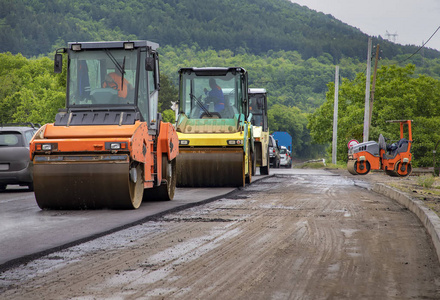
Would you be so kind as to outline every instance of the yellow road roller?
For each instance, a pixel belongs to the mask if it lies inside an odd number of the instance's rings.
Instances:
[[[253,127],[253,131],[255,154],[255,163],[252,174],[253,176],[258,166],[261,175],[269,175],[270,166],[269,149],[269,132],[267,110],[267,91],[263,88],[249,88],[249,108],[252,115],[251,123]]]
[[[41,127],[30,142],[30,157],[33,162],[34,190],[38,206],[43,209],[95,209],[100,208],[135,209],[139,207],[143,199],[173,200],[176,183],[176,158],[178,154],[178,138],[173,124],[161,122],[161,116],[157,113],[159,82],[159,65],[157,52],[158,44],[147,41],[116,41],[112,42],[83,42],[69,43],[67,48],[58,49],[55,58],[55,72],[62,73],[63,53],[68,58],[66,107],[56,115],[55,122]]]
[[[184,187],[221,187],[226,186],[239,187],[251,182],[253,165],[255,165],[254,144],[251,120],[252,116],[249,111],[248,86],[248,73],[243,67],[231,67],[227,68],[215,67],[205,68],[180,68],[179,73],[179,114],[176,124],[176,129],[179,140],[179,156],[177,160],[177,186]]]

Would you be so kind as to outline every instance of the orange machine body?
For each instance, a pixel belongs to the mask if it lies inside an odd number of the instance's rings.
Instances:
[[[132,160],[142,163],[144,167],[143,177],[144,181],[144,188],[148,188],[153,187],[154,179],[152,174],[156,174],[157,178],[162,178],[162,169],[161,158],[162,154],[166,154],[169,160],[173,160],[178,155],[178,138],[173,126],[169,123],[161,123],[161,130],[157,139],[157,151],[153,151],[154,141],[156,137],[149,134],[148,129],[145,122],[138,121],[133,125],[120,125],[76,126],[54,126],[54,124],[47,124],[41,127],[41,128],[30,143],[30,159],[33,160],[36,153],[55,155],[72,154],[98,155],[101,154],[128,154]],[[120,149],[108,149],[108,143],[119,143]],[[46,151],[42,149],[43,145],[52,144],[51,150]],[[94,160],[99,162],[99,155]],[[155,161],[160,162],[155,166]],[[160,180],[155,181],[160,185]]]
[[[400,122],[400,139],[395,143],[388,145],[382,135],[379,136],[379,143],[372,141],[362,143],[354,146],[349,149],[348,156],[347,168],[350,173],[354,175],[363,175],[367,174],[372,170],[382,170],[391,176],[398,176],[402,177],[409,176],[412,171],[411,162],[412,156],[411,152],[412,138],[411,120],[401,120],[397,121],[387,121],[393,123]],[[408,139],[405,138],[404,126],[407,126]]]

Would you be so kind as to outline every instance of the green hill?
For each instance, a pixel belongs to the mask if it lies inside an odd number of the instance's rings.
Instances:
[[[304,59],[329,54],[335,63],[342,57],[365,59],[367,35],[357,29],[347,25],[331,16],[311,10],[286,0],[220,0],[212,1],[190,0],[125,0],[24,0],[18,1],[0,0],[0,52],[22,53],[26,57],[52,52],[56,46],[61,47],[70,41],[111,40],[128,39],[146,39],[155,41],[162,45],[178,46],[183,44],[190,45],[195,43],[203,49],[225,50],[229,49],[236,53],[245,52],[260,55],[270,50],[298,51]],[[396,45],[379,37],[373,42],[381,44],[384,58],[391,58],[400,54],[413,53],[417,47]],[[426,49],[424,56],[430,59],[439,55],[437,51]]]
[[[361,118],[352,118],[355,111],[360,117],[364,98],[367,43],[368,35],[332,17],[284,0],[218,0],[212,1],[190,0],[22,0],[18,1],[0,0],[0,109],[0,122],[52,122],[58,108],[63,106],[65,77],[53,74],[53,64],[46,56],[71,41],[146,39],[159,43],[161,82],[160,110],[173,119],[173,113],[168,108],[177,98],[177,72],[180,67],[224,66],[240,66],[249,71],[249,87],[265,87],[269,95],[269,123],[271,131],[288,131],[294,139],[294,157],[311,157],[323,155],[323,148],[312,144],[312,139],[328,144],[333,95],[331,83],[334,79],[335,64],[339,64],[341,80],[341,98],[347,100],[346,121],[348,135],[339,134],[341,145],[353,137],[352,131],[362,125]],[[389,76],[398,78],[406,64],[413,64],[410,72],[393,86],[391,95],[399,90],[419,101],[420,106],[428,101],[435,106],[439,101],[437,95],[440,79],[440,56],[438,51],[426,49],[413,56],[418,47],[397,45],[375,36],[373,44],[379,43],[382,51],[380,67],[398,67],[391,76],[384,72],[379,75],[375,101],[390,103],[389,115],[377,114],[376,127],[386,118],[418,118],[421,111],[411,111],[411,106],[399,103],[406,109],[398,116],[400,106],[394,107],[398,102],[389,95],[385,96],[380,92]],[[436,142],[440,138],[431,131],[426,138]],[[417,153],[431,153],[429,147]],[[406,86],[406,82],[413,82],[412,90]],[[435,123],[436,114],[427,119]],[[344,90],[350,90],[350,95],[344,95]],[[416,87],[427,79],[422,88]],[[37,60],[33,56],[43,56]]]

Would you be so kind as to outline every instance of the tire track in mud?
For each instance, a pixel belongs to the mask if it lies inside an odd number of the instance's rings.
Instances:
[[[313,176],[301,175],[272,177],[253,184],[231,197],[168,215],[121,232],[50,255],[39,263],[29,263],[27,274],[23,269],[8,271],[0,276],[10,281],[0,286],[0,297],[6,299],[24,299],[37,295],[46,299],[105,299],[109,298],[138,299],[322,299],[353,299],[357,298],[380,299],[388,298],[401,299],[419,298],[434,299],[440,294],[440,268],[426,234],[416,217],[392,201],[358,186],[338,176]]]

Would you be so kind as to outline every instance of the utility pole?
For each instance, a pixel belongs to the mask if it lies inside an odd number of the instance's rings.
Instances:
[[[338,100],[339,80],[339,66],[336,66],[335,73],[335,85],[334,102],[334,106],[333,127],[333,131],[332,152],[332,163],[335,164],[337,163],[337,158],[336,160],[337,154],[337,134],[338,114]]]
[[[376,82],[377,69],[379,57],[379,53],[380,53],[379,49],[380,47],[378,43],[376,47],[376,52],[374,68],[373,73],[373,80],[371,94],[369,112],[369,126],[371,126],[372,116],[373,106],[375,90]]]
[[[369,111],[370,103],[369,99],[370,97],[370,92],[371,70],[371,61],[372,43],[372,39],[370,36],[368,39],[367,69],[366,74],[366,81],[365,102],[364,121],[363,142],[367,142],[369,138],[369,121],[370,115]]]

